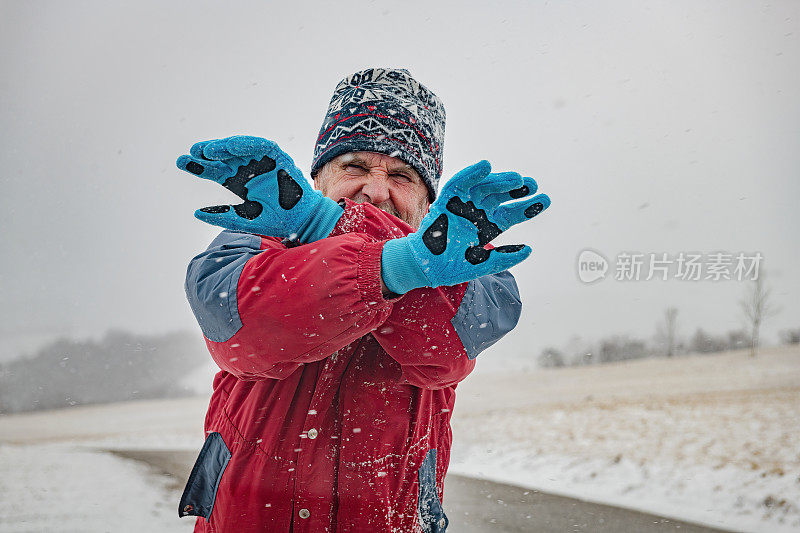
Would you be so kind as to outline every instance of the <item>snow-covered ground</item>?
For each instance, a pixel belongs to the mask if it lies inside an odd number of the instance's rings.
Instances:
[[[590,367],[476,375],[459,386],[453,425],[454,439],[450,471],[645,511],[734,530],[774,532],[800,530],[800,348],[768,348],[754,360],[743,351],[716,355],[644,360]]]
[[[0,530],[5,533],[18,532],[190,532],[194,528],[191,520],[178,520],[175,489],[168,486],[168,478],[153,473],[146,465],[90,449],[58,443],[21,446],[0,444]]]
[[[740,531],[800,531],[800,348],[769,348],[753,360],[742,351],[716,355],[634,361],[601,366],[547,370],[500,370],[500,365],[484,364],[459,387],[453,424],[454,438],[450,472],[509,482],[539,490],[633,508]],[[193,521],[177,519],[177,501],[181,488],[145,466],[103,451],[116,448],[200,450],[206,398],[160,401],[142,401],[0,417],[0,531],[190,531]]]
[[[0,532],[140,532],[165,533],[193,531],[193,519],[178,519],[177,508],[182,487],[147,466],[136,461],[121,458],[105,450],[128,448],[199,450],[202,445],[202,422],[207,400],[203,398],[156,401],[148,400],[0,417]]]

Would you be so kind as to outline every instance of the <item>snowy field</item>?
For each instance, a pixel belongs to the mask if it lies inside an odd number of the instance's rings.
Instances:
[[[487,363],[459,386],[453,425],[452,472],[516,484],[539,490],[637,509],[739,531],[780,532],[800,530],[800,348],[767,348],[756,360],[742,352],[626,362],[600,366],[562,369],[501,371]],[[192,520],[177,518],[177,498],[182,487],[144,465],[104,451],[117,448],[200,450],[205,397],[164,401],[142,401],[0,417],[0,532],[54,531],[192,531]]]
[[[207,400],[203,398],[160,401],[140,401],[0,417],[0,532],[145,532],[160,533],[193,531],[193,520],[177,518],[177,504],[183,487],[140,462],[120,458],[104,450],[117,448],[190,449],[198,451],[202,445],[202,422]]]
[[[768,532],[800,531],[800,347],[766,349],[754,360],[743,351],[722,354],[633,361],[600,366],[472,376],[459,386],[453,426],[454,440],[450,471],[678,518],[734,530]]]

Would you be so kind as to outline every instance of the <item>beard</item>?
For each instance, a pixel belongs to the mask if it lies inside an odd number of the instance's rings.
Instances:
[[[423,219],[427,213],[429,206],[427,197],[421,198],[419,202],[411,209],[407,212],[401,213],[390,200],[380,204],[376,204],[369,201],[366,196],[359,193],[350,199],[357,203],[370,203],[379,209],[402,220],[416,230],[418,229]]]
[[[400,213],[391,202],[385,202],[379,205],[377,204],[373,204],[377,208],[402,220],[416,230],[419,229],[421,222],[427,213],[429,205],[426,198],[407,213]],[[353,200],[360,203],[366,200]]]

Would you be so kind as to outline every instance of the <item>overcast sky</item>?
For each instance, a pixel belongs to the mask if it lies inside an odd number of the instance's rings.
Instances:
[[[96,335],[113,326],[144,333],[197,328],[182,291],[186,265],[219,231],[192,218],[196,207],[236,201],[221,187],[178,171],[173,162],[196,141],[245,133],[274,139],[308,172],[317,133],[333,88],[344,75],[369,66],[404,67],[442,98],[447,112],[444,178],[485,157],[499,170],[515,170],[535,178],[554,203],[545,215],[503,234],[502,242],[527,242],[534,255],[514,269],[523,297],[522,325],[499,346],[511,352],[536,354],[547,345],[561,346],[575,333],[589,340],[616,333],[649,338],[665,306],[679,307],[680,333],[687,336],[698,326],[720,334],[739,326],[737,303],[747,284],[736,281],[616,281],[613,270],[618,253],[762,253],[780,313],[765,325],[767,340],[776,341],[778,330],[800,326],[800,281],[797,274],[800,183],[800,2],[704,1],[662,2],[332,2],[1,2],[0,6],[0,247],[0,334],[4,351],[52,334]],[[612,261],[607,279],[588,285],[577,279],[577,255],[589,247]]]

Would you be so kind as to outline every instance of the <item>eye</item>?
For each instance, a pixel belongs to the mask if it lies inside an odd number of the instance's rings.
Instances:
[[[345,165],[345,170],[352,173],[361,173],[366,172],[366,169],[362,166],[357,164],[351,163]]]
[[[407,174],[403,173],[395,173],[391,174],[392,178],[398,181],[405,182],[410,182],[412,181],[411,177]]]

